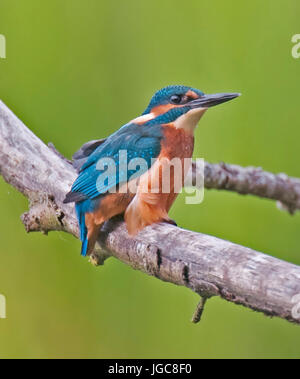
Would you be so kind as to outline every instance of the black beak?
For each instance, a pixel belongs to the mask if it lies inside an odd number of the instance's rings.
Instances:
[[[234,99],[242,95],[239,93],[220,93],[222,94],[204,95],[201,97],[190,102],[189,104],[193,109],[196,108],[207,108],[215,106],[220,104]]]

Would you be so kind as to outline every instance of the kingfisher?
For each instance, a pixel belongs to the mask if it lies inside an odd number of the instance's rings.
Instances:
[[[174,223],[168,216],[169,211],[178,194],[175,190],[175,179],[171,180],[170,189],[166,194],[162,189],[163,166],[175,158],[182,160],[192,158],[194,146],[194,131],[200,119],[209,108],[236,98],[241,95],[237,93],[223,93],[208,95],[197,89],[188,86],[172,85],[161,89],[155,93],[145,111],[138,117],[124,125],[117,131],[105,139],[88,142],[73,156],[74,164],[78,169],[79,174],[64,201],[66,203],[74,202],[80,231],[80,237],[82,244],[81,253],[84,257],[92,252],[102,225],[108,220],[117,215],[124,215],[129,235],[134,235],[147,226],[156,223],[163,222]],[[133,169],[129,163],[142,158],[146,165],[137,164]],[[183,186],[186,170],[183,170],[179,179],[181,188]],[[115,169],[108,172],[108,162],[115,164]],[[153,184],[153,177],[157,183],[154,191],[149,190]],[[134,183],[135,190],[130,190],[128,185]],[[127,155],[120,156],[125,151]],[[124,164],[129,168],[124,170]],[[174,168],[171,175],[175,175]]]

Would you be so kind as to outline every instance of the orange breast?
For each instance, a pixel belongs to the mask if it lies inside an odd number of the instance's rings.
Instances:
[[[162,147],[160,155],[155,163],[148,172],[141,176],[138,187],[137,194],[126,210],[125,217],[129,233],[134,234],[146,226],[158,222],[165,220],[169,220],[168,213],[179,192],[183,185],[185,176],[189,168],[189,164],[185,164],[185,158],[191,159],[194,146],[194,139],[193,135],[187,133],[182,129],[177,129],[169,124],[163,127],[164,138],[162,142]]]
[[[177,129],[170,124],[166,124],[168,125],[163,126],[163,133],[165,138],[162,142],[162,150],[161,155],[169,158],[170,159],[177,157],[181,159],[187,158],[191,158],[193,153],[194,147],[194,137],[192,134],[188,133],[182,129]]]

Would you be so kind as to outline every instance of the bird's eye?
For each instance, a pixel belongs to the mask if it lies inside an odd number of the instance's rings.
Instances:
[[[172,95],[170,100],[172,100],[170,101],[174,104],[180,104],[182,100],[182,96],[180,95]]]

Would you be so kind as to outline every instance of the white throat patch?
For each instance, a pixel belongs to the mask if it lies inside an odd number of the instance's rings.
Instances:
[[[192,133],[196,127],[201,118],[204,114],[208,108],[197,108],[189,111],[184,114],[176,119],[173,124],[178,129],[183,129],[188,132]]]

